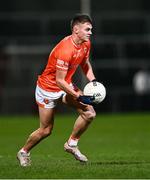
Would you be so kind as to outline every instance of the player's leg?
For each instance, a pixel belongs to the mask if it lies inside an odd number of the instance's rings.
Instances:
[[[39,106],[39,113],[40,123],[40,127],[30,135],[26,143],[23,148],[24,149],[28,152],[37,144],[43,139],[50,135],[52,131],[54,122],[54,113],[55,109],[45,108],[43,108]]]
[[[80,115],[79,116],[75,122],[72,133],[71,135],[76,139],[80,138],[80,137],[88,127],[91,122],[92,122],[96,115],[96,113],[93,107],[94,106],[89,105],[85,105],[79,102],[74,100],[72,97],[72,96],[67,95],[63,98],[65,98],[63,101],[68,105],[73,107],[76,108]]]
[[[43,139],[50,135],[52,131],[54,122],[54,115],[55,109],[53,108],[43,108],[39,106],[39,111],[40,123],[40,127],[31,134],[27,140],[25,144],[18,153],[17,156],[17,157],[20,162],[21,166],[29,166],[31,164],[30,157],[30,150]]]
[[[72,153],[78,161],[79,160],[85,162],[87,161],[87,157],[81,153],[77,147],[78,142],[81,135],[85,132],[89,125],[95,117],[96,115],[96,113],[93,107],[89,105],[85,105],[78,102],[74,100],[71,96],[67,95],[66,95],[63,100],[67,105],[72,106],[76,108],[80,115],[79,116],[75,122],[71,135],[68,141],[68,142],[65,143],[64,148],[66,151]]]
[[[20,151],[18,152],[17,157],[19,159],[20,163],[22,166],[26,166],[30,165],[30,155],[29,151],[44,138],[51,134],[52,129],[53,127],[54,119],[54,115],[55,109],[57,102],[61,95],[61,92],[60,94],[48,92],[44,90],[37,86],[36,89],[35,93],[36,101],[39,106],[39,113],[40,123],[40,127],[31,134],[27,140],[27,141]]]

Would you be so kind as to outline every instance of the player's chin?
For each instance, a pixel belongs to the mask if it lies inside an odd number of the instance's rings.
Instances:
[[[90,37],[86,37],[85,39],[84,37],[84,42],[85,42],[89,41]]]

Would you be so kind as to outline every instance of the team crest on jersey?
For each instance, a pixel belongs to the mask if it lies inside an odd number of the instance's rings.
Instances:
[[[44,102],[46,104],[50,103],[49,102],[49,99],[46,99],[45,97]]]

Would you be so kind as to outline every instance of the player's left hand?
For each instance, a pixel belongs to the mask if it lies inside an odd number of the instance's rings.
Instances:
[[[80,95],[77,99],[77,101],[81,102],[85,104],[92,105],[94,100],[95,100],[95,97],[94,96]]]

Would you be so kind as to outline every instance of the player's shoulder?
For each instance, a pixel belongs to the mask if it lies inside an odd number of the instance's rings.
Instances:
[[[73,48],[70,42],[70,38],[71,37],[67,36],[61,40],[56,46],[57,47],[55,47],[53,52],[56,58],[61,59],[70,59],[72,55],[73,52]]]
[[[56,49],[60,49],[66,51],[64,50],[69,50],[72,46],[70,38],[70,36],[67,36],[65,37],[58,43],[56,47],[58,48]]]
[[[67,36],[63,38],[60,42],[60,44],[65,45],[71,44],[71,36]]]

